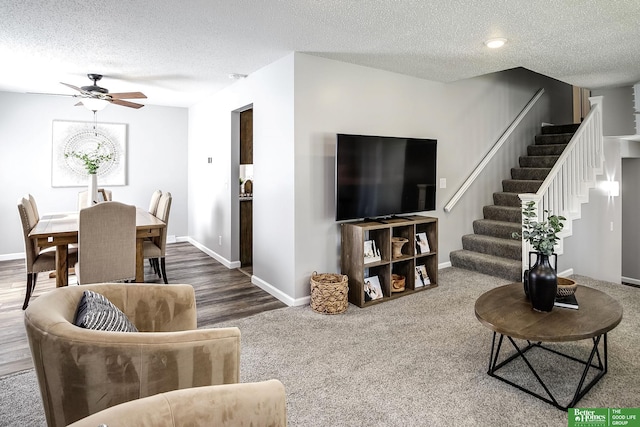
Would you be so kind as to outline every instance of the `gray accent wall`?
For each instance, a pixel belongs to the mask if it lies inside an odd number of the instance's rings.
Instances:
[[[344,133],[431,138],[438,139],[438,178],[446,179],[448,187],[437,190],[437,210],[423,214],[439,217],[439,263],[446,266],[450,250],[461,248],[461,235],[471,232],[472,221],[482,216],[482,205],[491,204],[492,192],[500,190],[502,183],[543,122],[567,123],[571,116],[571,86],[523,69],[517,69],[449,84],[444,84],[294,52],[190,108],[189,127],[189,235],[193,242],[228,266],[237,265],[237,254],[233,242],[237,237],[237,170],[232,116],[234,112],[252,103],[254,111],[254,217],[253,282],[291,305],[308,303],[310,275],[314,272],[340,272],[340,225],[334,221],[334,155],[336,133]],[[450,214],[444,214],[443,207],[524,106],[541,86],[548,92],[506,147]],[[215,162],[207,166],[205,159],[212,154]]]

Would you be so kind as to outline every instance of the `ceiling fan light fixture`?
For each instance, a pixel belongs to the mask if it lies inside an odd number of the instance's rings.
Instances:
[[[109,103],[109,101],[103,99],[91,98],[85,98],[81,101],[83,106],[89,110],[94,112],[103,110]]]
[[[492,38],[487,40],[483,43],[489,48],[494,49],[501,48],[507,41],[507,39],[503,38]]]

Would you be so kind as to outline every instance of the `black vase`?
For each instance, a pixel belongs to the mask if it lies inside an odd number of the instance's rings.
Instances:
[[[555,270],[551,265],[549,261],[549,256],[541,253],[537,253],[537,258],[536,262],[529,271],[528,278],[528,290],[529,296],[533,309],[538,311],[547,312],[551,311],[553,307],[557,291],[557,275]]]

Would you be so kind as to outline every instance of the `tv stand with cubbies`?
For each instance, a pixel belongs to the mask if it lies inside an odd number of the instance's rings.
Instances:
[[[360,221],[341,224],[341,272],[349,277],[349,301],[360,307],[364,307],[435,287],[438,282],[438,218],[414,215],[410,216]],[[365,299],[365,287],[364,278],[377,276],[381,286],[383,298],[369,300]],[[402,253],[399,257],[393,258],[392,237],[406,238],[408,242],[402,246]],[[380,255],[379,260],[376,252],[372,262],[366,262],[364,246],[366,241],[372,241]],[[404,291],[393,293],[392,274],[397,274],[405,277]],[[417,233],[424,233],[428,241],[429,251],[421,254],[416,238]],[[430,284],[423,286],[415,286],[422,283],[415,267],[424,265]]]

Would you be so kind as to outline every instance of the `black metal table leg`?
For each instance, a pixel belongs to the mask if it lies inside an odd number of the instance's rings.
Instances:
[[[593,345],[589,357],[586,361],[577,358],[543,346],[541,342],[533,343],[527,340],[527,346],[521,349],[511,337],[506,336],[516,351],[498,364],[498,362],[503,340],[505,335],[501,334],[496,347],[496,339],[497,333],[493,332],[493,337],[490,356],[488,374],[500,380],[548,403],[561,410],[566,410],[576,404],[602,377],[606,373],[608,368],[607,359],[607,333],[593,338]],[[558,402],[526,356],[526,352],[535,347],[548,351],[574,361],[585,365],[585,366],[575,392],[571,401],[568,405],[563,406]],[[497,374],[497,371],[519,357],[523,360],[538,382],[543,388],[547,396],[542,395],[513,382]],[[591,368],[600,371],[586,386],[585,383],[588,373]],[[603,356],[600,355],[599,346],[602,337],[604,337],[603,344]],[[597,364],[592,363],[595,357],[597,357]]]

